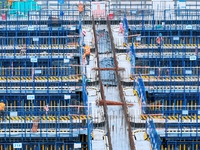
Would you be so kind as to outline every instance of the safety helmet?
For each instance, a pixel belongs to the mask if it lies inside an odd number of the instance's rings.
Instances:
[[[83,43],[83,46],[85,46],[85,43]]]
[[[5,101],[1,99],[0,102],[4,102]]]

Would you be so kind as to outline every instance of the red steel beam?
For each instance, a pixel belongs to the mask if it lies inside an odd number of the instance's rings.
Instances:
[[[125,105],[123,104],[125,103],[116,101],[106,100],[101,100],[96,102],[98,103],[96,104],[100,104],[98,105],[103,106],[105,102],[107,105],[115,105],[113,106],[117,105],[115,106],[121,105]],[[129,104],[126,105],[128,106],[134,106],[134,105],[129,103]]]
[[[92,68],[92,70],[116,70],[117,68],[99,68],[95,67],[97,68]],[[125,68],[118,68],[119,71],[120,70],[125,70]]]
[[[107,133],[108,139],[109,150],[113,150],[111,139],[110,126],[108,116],[107,110],[108,111],[107,105],[108,104],[104,103],[103,108],[104,108],[105,118],[105,124],[107,129]],[[93,31],[94,35],[95,43],[95,47],[97,59],[97,67],[100,68],[100,64],[98,52],[98,46],[97,44],[98,40],[97,42],[96,30],[95,26],[94,17],[92,16]],[[103,85],[102,83],[100,70],[98,68],[99,78],[101,95],[102,99],[105,99],[105,97]]]
[[[119,94],[121,101],[122,103],[123,101],[123,104],[122,109],[123,107],[125,119],[128,127],[128,136],[129,138],[130,150],[136,150],[135,144],[133,138],[132,129],[130,124],[130,120],[128,113],[128,109],[127,104],[124,97],[123,89],[121,83],[120,76],[118,70],[119,66],[118,68],[118,62],[116,56],[116,51],[114,42],[113,42],[114,40],[111,28],[110,21],[107,16],[107,23],[108,31],[110,36],[111,46],[113,52],[113,56],[116,69],[116,73],[118,84]]]

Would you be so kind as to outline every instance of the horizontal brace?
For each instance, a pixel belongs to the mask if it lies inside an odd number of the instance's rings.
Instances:
[[[92,70],[116,70],[117,68],[92,68]],[[125,68],[118,68],[119,71],[120,70],[125,70]]]
[[[108,100],[100,100],[98,101],[97,99],[96,104],[102,106],[103,106],[105,102],[107,105],[115,105],[116,106],[121,105],[121,106],[125,104],[123,102]],[[127,106],[134,106],[134,104],[128,103]]]

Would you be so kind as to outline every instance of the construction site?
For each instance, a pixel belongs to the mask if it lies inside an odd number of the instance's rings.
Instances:
[[[200,119],[200,65],[198,49],[200,45],[200,10],[200,0],[158,0],[104,1],[50,0],[0,0],[0,150],[200,150],[200,127],[199,123]]]

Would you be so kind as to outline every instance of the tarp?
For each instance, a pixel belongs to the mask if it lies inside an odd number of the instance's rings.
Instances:
[[[59,5],[60,4],[64,4],[64,0],[58,0]]]

